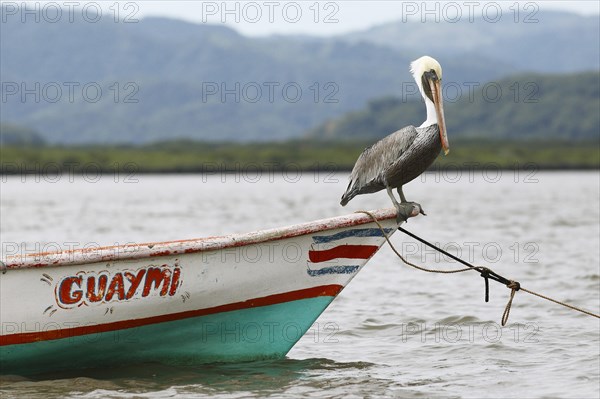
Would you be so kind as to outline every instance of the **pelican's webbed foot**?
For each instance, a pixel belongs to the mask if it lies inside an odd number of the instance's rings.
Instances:
[[[407,222],[408,218],[416,216],[420,214],[426,215],[422,208],[420,204],[413,202],[403,202],[395,204],[397,215],[396,220],[398,224],[405,222]]]

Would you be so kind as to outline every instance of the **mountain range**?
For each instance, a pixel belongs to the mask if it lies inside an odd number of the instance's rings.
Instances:
[[[408,70],[410,61],[426,52],[436,57],[444,67],[444,84],[463,89],[475,83],[481,86],[521,72],[570,73],[599,69],[599,19],[560,12],[539,12],[536,24],[470,22],[427,24],[414,21],[387,24],[364,31],[326,38],[295,36],[246,37],[225,26],[192,23],[162,18],[146,18],[132,24],[102,20],[94,24],[81,20],[70,22],[66,19],[53,23],[22,21],[18,18],[3,18],[0,27],[1,123],[36,130],[45,142],[62,144],[119,143],[138,144],[171,139],[189,139],[211,141],[277,141],[301,137],[326,122],[363,108],[373,99],[399,95],[415,87]]]
[[[600,141],[600,76],[596,71],[564,75],[527,74],[508,77],[488,85],[487,89],[473,90],[472,96],[464,95],[451,102],[446,100],[445,109],[447,129],[450,137],[468,139],[483,139],[495,141],[508,140],[520,140]],[[364,108],[326,122],[308,133],[306,137],[331,141],[346,140],[377,140],[407,125],[419,126],[426,118],[423,101],[407,101],[397,97],[384,97],[373,100]]]

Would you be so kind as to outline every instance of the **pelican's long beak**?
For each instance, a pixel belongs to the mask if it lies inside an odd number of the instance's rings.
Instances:
[[[449,153],[449,144],[446,132],[445,120],[443,106],[442,92],[441,87],[441,83],[439,79],[430,79],[430,86],[432,90],[432,94],[438,122],[440,137],[445,156]]]

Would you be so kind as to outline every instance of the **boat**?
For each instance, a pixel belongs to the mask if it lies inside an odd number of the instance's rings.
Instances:
[[[2,328],[0,339],[0,374],[29,375],[50,372],[136,363],[155,362],[178,365],[259,360],[284,357],[334,299],[386,242],[382,230],[367,214],[356,213],[297,225],[248,233],[186,240],[9,256],[0,263],[0,316]],[[395,208],[372,211],[389,237],[398,227]]]

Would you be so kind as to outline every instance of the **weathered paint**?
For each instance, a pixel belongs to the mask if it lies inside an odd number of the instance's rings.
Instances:
[[[211,251],[296,237],[333,229],[369,224],[374,225],[366,233],[381,236],[381,232],[374,224],[369,216],[361,213],[355,213],[349,215],[331,218],[287,227],[264,230],[249,233],[199,239],[182,240],[154,243],[146,243],[78,249],[77,250],[9,256],[4,261],[8,269],[83,264],[142,258]],[[396,218],[396,210],[392,208],[370,211],[379,221],[389,221]]]
[[[384,237],[367,215],[355,214],[290,227],[245,234],[194,240],[115,247],[93,251],[68,251],[51,254],[7,258],[7,273],[0,275],[0,361],[3,373],[16,373],[19,369],[73,368],[85,360],[75,361],[75,357],[88,358],[87,352],[98,353],[85,361],[85,367],[114,365],[120,357],[170,361],[231,361],[284,355],[294,342],[273,349],[269,345],[246,347],[247,342],[223,347],[211,341],[196,350],[198,336],[193,332],[198,320],[216,320],[223,316],[230,323],[269,322],[270,308],[279,309],[275,321],[303,320],[301,331],[305,331],[327,305],[350,281],[384,242]],[[102,338],[98,348],[93,337],[124,333],[131,330],[144,331],[141,343],[124,348],[121,343]],[[391,209],[373,212],[392,234],[395,226],[395,212]],[[46,357],[53,351],[47,348],[70,348],[72,354],[58,355],[52,360]],[[160,334],[177,335],[174,339],[158,339]],[[78,342],[75,346],[65,346],[65,342]]]

